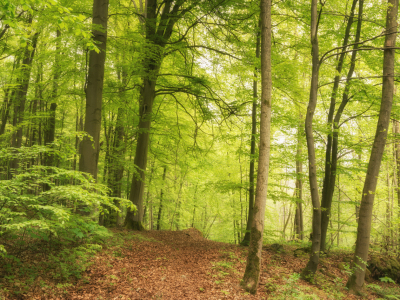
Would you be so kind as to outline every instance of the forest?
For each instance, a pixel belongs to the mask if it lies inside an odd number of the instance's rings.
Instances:
[[[40,0],[0,0],[0,299],[167,299],[400,299],[400,98],[397,92],[397,66],[398,0]]]

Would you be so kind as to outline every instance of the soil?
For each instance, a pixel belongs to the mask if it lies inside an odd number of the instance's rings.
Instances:
[[[85,272],[83,276],[72,285],[59,286],[49,281],[46,288],[35,288],[25,295],[20,295],[16,298],[11,297],[6,299],[265,299],[279,297],[283,299],[293,299],[293,289],[299,289],[308,295],[314,295],[312,299],[375,299],[379,297],[368,291],[362,298],[349,294],[344,288],[348,275],[345,271],[338,268],[338,264],[343,261],[343,252],[322,259],[315,285],[299,279],[295,273],[299,274],[309,260],[307,255],[295,257],[294,250],[299,247],[284,245],[284,251],[278,253],[270,247],[263,247],[262,271],[257,295],[249,295],[240,287],[239,282],[243,275],[246,263],[247,247],[206,240],[198,230],[193,228],[181,231],[151,231],[139,232],[115,230],[114,234],[123,237],[122,243],[116,246],[111,243],[93,257],[93,263]],[[332,293],[336,293],[337,297],[332,298]]]

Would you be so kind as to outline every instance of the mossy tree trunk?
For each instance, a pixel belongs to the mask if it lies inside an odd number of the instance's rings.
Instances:
[[[372,214],[375,192],[377,184],[380,166],[385,146],[390,119],[394,90],[394,77],[395,47],[397,32],[397,24],[398,0],[388,0],[388,6],[386,22],[386,30],[384,50],[383,71],[382,97],[381,104],[374,142],[372,148],[363,190],[360,208],[356,244],[353,275],[348,279],[347,286],[350,291],[356,294],[360,293],[364,284],[366,264],[368,257],[370,238]]]
[[[260,129],[260,142],[256,192],[253,213],[253,218],[250,236],[250,241],[248,254],[246,268],[241,284],[244,289],[252,294],[256,293],[259,281],[260,274],[262,246],[264,226],[266,198],[267,194],[269,164],[270,152],[270,132],[271,110],[271,93],[272,89],[271,70],[271,0],[261,0],[260,7],[261,5],[261,106]]]

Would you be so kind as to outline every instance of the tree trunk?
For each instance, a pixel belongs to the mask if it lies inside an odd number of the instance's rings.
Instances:
[[[149,178],[147,188],[146,203],[146,207],[150,207],[149,206],[151,196],[150,192],[150,188],[153,176],[154,170],[155,170],[154,165],[155,165],[155,161],[153,160],[152,164],[151,162]],[[145,208],[144,215],[144,220],[146,220],[146,210]],[[149,228],[151,227],[149,223]],[[149,220],[150,222],[150,218],[149,216]]]
[[[196,206],[197,202],[196,204],[197,187],[198,185],[196,184],[193,198],[194,202],[193,212],[192,221],[191,227],[194,228],[195,226],[195,220]]]
[[[125,155],[126,149],[126,145],[124,142],[125,135],[125,131],[123,123],[123,119],[125,115],[125,108],[121,107],[118,108],[118,112],[115,130],[114,139],[113,152],[112,182],[112,196],[121,198],[122,194],[122,181],[124,170]],[[116,225],[121,226],[123,222],[121,212],[118,212],[116,219]],[[117,201],[116,206],[121,209],[120,203]]]
[[[8,87],[5,92],[4,102],[3,104],[1,118],[0,135],[4,134],[7,121],[9,117],[10,109],[16,94],[16,89],[14,88]],[[18,56],[14,61],[12,73],[10,77],[10,84],[12,84],[12,82],[14,71],[19,69],[20,63],[20,59]]]
[[[271,110],[271,94],[272,90],[271,65],[271,0],[261,0],[260,6],[261,6],[261,79],[261,106],[260,129],[260,142],[257,181],[255,200],[253,211],[253,217],[250,237],[250,241],[248,254],[246,268],[241,284],[244,289],[252,294],[256,293],[258,285],[260,274],[262,248],[262,244],[264,228],[265,211],[268,181],[269,162],[270,152],[270,132]]]
[[[157,221],[157,230],[161,230],[161,219],[163,204],[163,188],[161,188],[160,195],[160,201],[158,214]],[[164,167],[163,176],[163,185],[165,184],[165,180],[166,174],[167,169],[165,165]]]
[[[366,175],[361,201],[354,262],[354,272],[347,282],[347,286],[352,293],[360,293],[364,284],[365,272],[368,255],[374,198],[382,158],[385,146],[390,119],[394,89],[394,75],[395,47],[397,31],[397,22],[398,0],[388,0],[388,6],[386,22],[385,51],[384,49],[383,72],[382,100],[376,132]]]
[[[140,118],[138,129],[138,137],[134,161],[137,174],[132,177],[132,181],[129,200],[136,206],[137,210],[134,211],[128,210],[125,220],[125,226],[130,229],[139,230],[145,230],[142,223],[143,217],[143,197],[146,167],[147,167],[147,157],[149,145],[149,135],[151,126],[152,108],[155,96],[155,89],[157,78],[163,59],[163,50],[171,36],[174,25],[177,20],[182,17],[184,13],[179,12],[179,11],[185,0],[179,0],[174,2],[171,0],[166,0],[157,27],[158,13],[158,9],[157,0],[147,0],[147,12],[145,18],[146,22],[145,26],[146,30],[146,40],[149,45],[154,45],[152,56],[144,59],[143,68],[147,74],[143,78],[143,85],[141,90],[139,114]]]
[[[302,164],[301,157],[302,153],[301,144],[301,131],[302,115],[300,112],[299,117],[299,123],[297,135],[297,142],[296,165],[296,189],[295,193],[296,201],[296,211],[294,221],[295,233],[295,238],[302,240],[304,239],[304,234],[303,221],[302,198],[302,191],[303,193],[302,184]]]
[[[397,183],[396,191],[397,191],[398,218],[400,218],[400,124],[398,120],[394,121],[395,141],[395,147],[396,163]],[[399,239],[398,243],[399,253],[400,251],[400,241]],[[399,226],[399,230],[398,230],[400,233],[400,223]]]
[[[149,134],[151,123],[152,108],[155,92],[155,80],[147,79],[144,80],[144,84],[141,95],[140,117],[138,137],[134,161],[136,171],[132,179],[130,194],[129,198],[136,207],[136,211],[128,210],[125,221],[127,228],[137,230],[145,230],[142,223],[143,217],[143,197],[145,177],[145,173],[147,165],[147,158],[149,142]],[[158,69],[154,72],[158,73]]]
[[[341,72],[346,54],[345,51],[348,47],[344,47],[339,57],[336,69],[336,75],[334,79],[334,83],[328,117],[327,123],[329,127],[329,131],[327,139],[325,162],[325,174],[322,192],[321,207],[323,208],[321,212],[321,251],[325,251],[326,237],[330,215],[330,211],[334,188],[334,182],[330,182],[335,180],[335,170],[332,170],[332,161],[338,159],[333,153],[332,139],[333,141],[333,121],[336,102],[336,98],[341,76]],[[350,15],[347,24],[343,41],[343,47],[348,44],[350,33],[353,22],[355,8],[358,0],[353,0]],[[358,24],[361,24],[361,19],[362,15],[358,15],[359,19]],[[361,0],[360,3],[364,1]]]
[[[249,205],[247,222],[245,235],[241,243],[243,245],[248,246],[250,242],[250,234],[252,223],[253,218],[254,196],[254,189],[255,185],[254,181],[255,159],[255,151],[256,147],[255,142],[257,131],[257,105],[258,97],[257,78],[257,68],[255,68],[253,86],[253,93],[252,116],[252,127],[251,140],[250,159],[249,182]],[[258,26],[257,30],[256,43],[256,58],[258,59],[260,56],[260,29]]]
[[[100,52],[98,53],[92,49],[89,54],[89,65],[86,91],[86,109],[84,131],[89,135],[84,137],[80,144],[80,153],[79,170],[91,174],[95,180],[97,180],[98,158],[100,149],[99,145],[101,124],[102,99],[104,75],[104,70],[106,55],[107,30],[108,10],[109,0],[93,0],[93,15],[92,24],[101,26],[102,30],[93,30],[93,40],[96,42]]]
[[[308,280],[312,279],[318,267],[320,251],[321,225],[321,212],[318,188],[317,175],[317,168],[315,154],[315,144],[313,134],[313,128],[312,123],[317,101],[319,66],[319,48],[317,32],[318,13],[317,8],[318,0],[312,0],[311,11],[311,34],[312,56],[312,75],[310,91],[310,95],[305,124],[305,128],[308,152],[309,168],[309,177],[311,197],[313,210],[312,227],[312,242],[310,259],[306,266],[302,271],[301,275],[303,279]]]
[[[17,90],[14,101],[14,115],[13,126],[18,128],[12,137],[12,147],[16,148],[20,148],[22,144],[22,138],[23,128],[22,124],[24,120],[24,116],[26,99],[29,86],[33,59],[34,57],[39,33],[35,33],[32,37],[32,41],[31,45],[27,45],[24,53],[24,57],[22,63],[22,72]],[[16,172],[19,164],[19,160],[14,158],[11,162],[11,168]],[[30,19],[30,23],[33,21]]]
[[[58,91],[58,81],[60,77],[59,53],[60,49],[60,42],[61,32],[57,29],[57,37],[55,58],[54,69],[53,81],[52,102],[50,105],[50,109],[48,118],[46,124],[47,122],[44,132],[44,144],[51,147],[51,145],[54,141],[55,137],[56,121],[56,115],[57,103],[56,103]],[[45,153],[44,158],[44,165],[49,166],[54,166],[54,155],[51,153]],[[50,189],[50,187],[48,184],[44,184],[43,188],[46,191]]]

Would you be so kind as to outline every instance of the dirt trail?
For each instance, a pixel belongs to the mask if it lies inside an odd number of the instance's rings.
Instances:
[[[194,229],[190,229],[183,231],[149,231],[141,233],[135,232],[119,231],[115,233],[124,236],[124,244],[108,248],[98,253],[83,277],[75,285],[68,288],[61,293],[50,295],[36,295],[36,299],[267,299],[279,295],[286,299],[293,299],[292,296],[284,297],[285,293],[291,293],[291,289],[301,286],[304,291],[309,291],[318,298],[301,298],[305,299],[335,299],[326,295],[320,286],[311,285],[301,280],[288,280],[293,273],[299,273],[307,261],[307,257],[295,258],[289,248],[286,254],[276,253],[272,250],[264,250],[262,270],[258,292],[255,296],[247,294],[239,285],[245,267],[247,248],[229,244],[210,241],[202,238],[201,233]],[[337,264],[334,259],[324,262],[326,267],[339,278],[347,278],[333,265]],[[348,294],[344,291],[343,298],[350,299],[359,299]],[[335,282],[332,278],[328,278],[327,282]],[[369,295],[369,299],[376,298]]]

